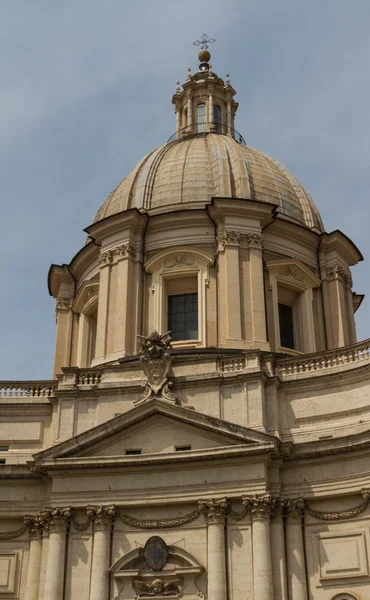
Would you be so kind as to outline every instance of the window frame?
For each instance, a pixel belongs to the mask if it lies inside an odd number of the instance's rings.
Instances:
[[[79,368],[89,368],[95,357],[96,345],[98,306],[99,283],[95,282],[86,282],[79,291],[74,304],[73,312],[79,315],[76,363]],[[94,344],[94,353],[92,347]],[[91,322],[93,317],[94,323]]]
[[[205,102],[200,102],[196,107],[196,132],[199,133],[206,133],[207,127],[207,103]],[[200,107],[204,107],[204,121],[200,121],[199,118],[199,109]]]
[[[210,252],[186,246],[178,247],[164,250],[157,253],[144,264],[145,271],[153,276],[149,292],[148,313],[148,331],[153,328],[162,333],[167,332],[167,312],[168,296],[166,283],[171,280],[196,276],[197,280],[198,306],[198,340],[181,340],[172,342],[173,348],[206,347],[207,341],[206,337],[207,323],[206,290],[209,284],[209,267],[214,263],[214,257]]]
[[[311,353],[316,351],[316,345],[313,312],[313,289],[319,287],[321,283],[320,279],[307,267],[297,259],[285,259],[281,260],[273,260],[267,261],[266,267],[268,274],[268,282],[269,288],[272,293],[273,315],[273,331],[268,333],[272,338],[275,351],[281,352],[294,355],[305,353]],[[293,323],[296,349],[286,348],[281,346],[279,311],[279,289],[284,289],[298,293],[298,302],[295,307],[293,305]]]

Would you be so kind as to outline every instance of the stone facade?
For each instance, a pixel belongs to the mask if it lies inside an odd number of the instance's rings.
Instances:
[[[205,600],[362,600],[370,597],[369,553],[370,549],[370,341],[356,342],[354,314],[363,297],[352,292],[351,268],[363,258],[354,244],[341,232],[326,233],[314,203],[292,175],[271,158],[245,146],[234,130],[235,90],[213,72],[204,53],[200,67],[173,96],[176,113],[176,135],[166,145],[148,155],[108,198],[87,230],[89,240],[68,265],[50,267],[49,290],[56,300],[56,343],[54,380],[0,383],[0,600],[135,600],[139,598]],[[172,341],[168,326],[168,297],[175,294],[197,294],[197,333],[189,339]],[[294,331],[294,348],[283,345],[280,303],[289,307]]]

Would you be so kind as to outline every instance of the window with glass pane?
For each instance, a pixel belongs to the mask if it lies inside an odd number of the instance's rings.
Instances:
[[[206,130],[206,105],[204,104],[199,104],[197,107],[197,131],[198,133],[205,132]]]
[[[291,306],[280,303],[278,304],[279,314],[280,338],[280,345],[285,348],[294,349],[295,347],[294,339],[293,316],[293,310]]]
[[[217,133],[221,133],[221,111],[220,107],[216,106],[214,106],[214,121],[215,129]]]
[[[168,328],[171,332],[172,340],[174,341],[198,339],[198,293],[186,293],[188,294],[168,295]]]

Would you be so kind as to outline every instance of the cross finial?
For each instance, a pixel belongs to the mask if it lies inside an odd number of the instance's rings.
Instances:
[[[200,40],[195,41],[193,44],[197,46],[201,46],[202,51],[203,50],[205,50],[208,48],[209,44],[211,44],[217,40],[208,37],[207,34],[203,33],[200,38]]]

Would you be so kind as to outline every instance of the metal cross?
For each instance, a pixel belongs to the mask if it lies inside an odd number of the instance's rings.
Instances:
[[[193,44],[197,46],[201,46],[201,49],[204,50],[208,48],[209,44],[211,44],[217,40],[208,37],[207,34],[203,33],[200,40],[195,41]]]

